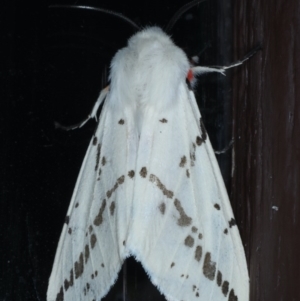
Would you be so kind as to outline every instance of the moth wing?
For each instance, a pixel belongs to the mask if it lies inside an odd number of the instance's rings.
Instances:
[[[249,284],[247,268],[244,252],[238,230],[234,222],[233,215],[229,200],[211,144],[205,132],[204,126],[200,126],[200,120],[201,116],[193,93],[188,90],[183,82],[178,89],[178,98],[173,101],[173,105],[167,111],[155,113],[145,117],[138,154],[136,183],[134,193],[133,224],[128,241],[128,247],[145,268],[153,282],[166,297],[170,301],[210,301],[214,300],[247,301],[249,293]]]
[[[127,236],[130,204],[132,197],[133,186],[132,173],[128,174],[128,170],[135,170],[135,161],[137,140],[133,127],[125,119],[122,110],[117,111],[110,106],[108,95],[101,114],[99,125],[86,153],[67,214],[66,221],[59,242],[51,275],[49,281],[47,296],[47,301],[61,300],[68,301],[99,300],[106,295],[109,289],[116,280],[119,271],[126,255],[125,242]]]

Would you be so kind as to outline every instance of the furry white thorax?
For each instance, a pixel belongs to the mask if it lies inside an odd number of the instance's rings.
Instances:
[[[179,87],[180,83],[185,83],[185,81],[189,67],[189,62],[185,53],[173,43],[169,36],[157,27],[149,27],[137,33],[129,39],[127,47],[120,49],[112,60],[110,77],[111,83],[111,99],[115,102],[115,105],[127,105],[131,107],[149,106],[156,110],[163,110],[171,106],[173,101],[178,95],[178,89],[173,87]]]

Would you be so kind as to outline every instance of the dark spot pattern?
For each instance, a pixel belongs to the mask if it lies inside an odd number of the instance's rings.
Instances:
[[[187,178],[190,178],[190,173],[188,169],[187,168],[186,173]]]
[[[124,175],[120,177],[117,179],[118,184],[123,184],[125,179],[125,176]]]
[[[195,152],[196,146],[194,142],[192,145],[193,146],[193,150],[190,151],[190,154],[191,166],[194,166],[195,165],[196,157]]]
[[[122,125],[126,122],[122,119],[120,119],[118,123],[118,124]]]
[[[89,232],[90,234],[93,230],[93,228],[91,224],[89,227]]]
[[[124,240],[123,242],[123,246],[125,246],[126,245],[126,241]]]
[[[164,215],[166,207],[166,205],[163,201],[159,206],[159,208],[160,212]]]
[[[96,136],[94,136],[93,141],[93,145],[97,145],[98,140]]]
[[[214,208],[216,208],[218,210],[220,210],[220,205],[216,203],[214,204]]]
[[[186,246],[191,248],[192,246],[193,248],[194,242],[194,238],[189,235],[185,238],[184,244],[186,245]]]
[[[196,139],[196,143],[199,147],[201,145],[203,141],[200,136],[197,136]]]
[[[198,292],[195,294],[197,298],[198,296],[199,298],[199,293]]]
[[[76,209],[79,205],[78,201],[75,205],[75,207]]]
[[[210,280],[214,280],[216,271],[216,263],[212,261],[211,260],[211,253],[209,252],[208,251],[205,255],[205,257],[203,267],[203,272],[204,276],[208,278]]]
[[[135,174],[136,173],[132,170],[128,172],[128,176],[131,178],[133,178]]]
[[[180,167],[184,167],[187,162],[187,160],[186,156],[185,156],[181,157],[181,159],[179,165]]]
[[[92,250],[94,248],[97,241],[96,235],[94,234],[92,234],[90,238],[90,242]]]
[[[195,250],[195,259],[199,262],[201,260],[202,254],[202,247],[198,245]]]
[[[158,121],[162,122],[160,123],[167,123],[168,121],[168,120],[164,118]]]
[[[175,207],[178,212],[179,212],[180,216],[181,217],[177,220],[177,224],[180,226],[189,226],[191,224],[192,220],[192,218],[188,216],[187,215],[184,210],[182,206],[181,207],[181,202],[177,199],[175,199],[174,202]]]
[[[171,267],[175,266],[175,264],[176,263],[172,262],[170,267],[173,268]]]
[[[64,293],[62,285],[60,289],[60,290],[56,297],[56,301],[64,301]]]
[[[118,178],[116,183],[115,183],[114,187],[106,192],[107,197],[110,198],[113,192],[115,192],[115,191],[119,186],[120,185],[124,183],[125,177],[124,175]]]
[[[231,218],[230,222],[229,220],[229,226],[231,229],[231,227],[236,225],[236,222],[234,218]]]
[[[227,296],[229,289],[229,282],[228,281],[224,281],[222,287],[222,292],[225,297]]]
[[[84,251],[85,257],[85,264],[86,264],[89,258],[90,254],[89,246],[86,244],[85,247],[85,253]]]
[[[113,201],[110,206],[110,213],[113,217],[114,214],[115,208],[115,202]]]
[[[228,229],[226,229],[228,228],[224,229],[224,234],[228,234]]]
[[[69,288],[69,287],[73,286],[74,282],[74,276],[73,269],[71,269],[69,279],[65,279],[64,282],[64,286],[66,292]]]
[[[83,253],[80,253],[80,255],[78,261],[76,261],[74,265],[75,275],[75,279],[77,279],[82,275],[84,270],[83,257]]]
[[[102,216],[106,206],[106,200],[105,198],[102,202],[101,206],[97,215],[94,220],[94,222],[93,222],[95,226],[98,226],[102,224],[103,220],[103,216]]]
[[[228,301],[238,301],[238,298],[235,294],[233,289],[231,289],[231,292],[230,290]]]
[[[147,175],[147,168],[146,167],[142,167],[140,171],[140,173],[141,177],[145,178]]]
[[[222,274],[219,270],[218,272],[217,275],[217,285],[220,286],[221,286],[222,282]]]
[[[194,226],[191,228],[191,230],[194,234],[195,233],[199,230]]]
[[[157,186],[167,198],[173,198],[174,193],[166,188],[162,183],[158,177],[152,174],[151,174],[149,178],[150,182],[155,183]]]
[[[198,238],[201,239],[203,238],[203,234],[201,233],[199,233]]]
[[[65,218],[65,222],[68,226],[70,219],[70,218],[71,217],[67,216]]]
[[[102,263],[101,266],[103,269],[105,267],[104,263]]]
[[[102,166],[105,166],[106,162],[107,162],[105,157],[104,155],[101,162]]]
[[[72,234],[72,229],[70,228],[68,228],[68,234],[72,235],[70,234]]]
[[[101,144],[99,144],[98,143],[97,148],[96,161],[95,170],[96,172],[99,166],[100,157],[101,153]]]

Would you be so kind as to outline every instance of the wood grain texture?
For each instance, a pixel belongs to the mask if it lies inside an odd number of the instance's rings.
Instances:
[[[236,58],[242,57],[246,51],[261,43],[264,49],[242,67],[235,75],[233,90],[235,153],[235,166],[233,182],[233,204],[243,204],[238,208],[234,208],[238,222],[242,222],[240,229],[245,246],[249,265],[251,284],[251,300],[300,300],[299,284],[300,280],[299,258],[300,250],[300,229],[299,225],[300,211],[299,205],[300,195],[300,98],[300,60],[299,56],[300,44],[300,2],[279,0],[273,1],[253,0],[255,1],[234,1],[234,48],[236,52]]]

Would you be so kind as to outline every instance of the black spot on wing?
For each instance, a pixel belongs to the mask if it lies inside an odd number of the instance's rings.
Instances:
[[[128,172],[128,176],[131,178],[133,178],[135,174],[134,170],[132,170]]]
[[[203,234],[201,233],[199,233],[198,238],[201,239],[203,238]]]
[[[159,205],[159,209],[162,215],[163,214],[164,215],[166,207],[166,204],[163,202]]]
[[[236,225],[236,222],[234,218],[231,218],[230,222],[229,220],[229,226],[231,229],[231,227]]]
[[[107,163],[105,156],[103,156],[102,159],[101,163],[103,167],[104,165],[105,167],[106,161]]]
[[[102,263],[101,266],[103,269],[105,267],[104,263]]]
[[[228,228],[224,229],[224,234],[228,234],[228,229],[226,229]]]
[[[229,289],[229,282],[228,281],[224,281],[222,287],[222,292],[225,297],[227,296]]]
[[[79,205],[78,201],[75,205],[75,207],[76,209]]]
[[[97,145],[98,140],[96,136],[94,136],[93,141],[93,145]]]
[[[68,234],[72,235],[70,234],[72,234],[72,229],[70,228],[68,228]]]
[[[176,263],[172,262],[170,268],[171,266],[171,268],[175,266],[175,264]]]
[[[194,225],[191,229],[193,233],[196,233],[198,230]]]
[[[80,255],[78,261],[76,261],[74,265],[75,275],[75,279],[77,279],[83,274],[84,268],[83,257],[83,253],[80,253]]]
[[[141,177],[145,178],[147,175],[147,168],[146,167],[142,167],[140,171],[140,173]]]
[[[231,292],[230,290],[228,301],[238,301],[238,298],[235,294],[233,289],[231,289]]]
[[[217,285],[220,286],[221,286],[222,282],[222,274],[219,270],[218,272],[217,275]]]
[[[94,220],[94,222],[93,222],[95,226],[98,226],[102,224],[103,220],[103,216],[102,216],[106,206],[106,200],[105,198],[102,202],[101,206],[97,215]]]
[[[215,202],[214,207],[215,209],[220,210],[220,205],[216,203]]]
[[[168,120],[164,118],[158,121],[162,122],[160,123],[167,123],[168,121]]]
[[[180,167],[184,167],[187,162],[187,160],[186,156],[185,156],[181,157],[181,159],[179,165]]]
[[[122,119],[120,119],[118,123],[118,124],[122,125],[126,122]]]
[[[188,169],[187,168],[186,173],[187,178],[190,178],[190,173]]]
[[[113,217],[114,214],[115,208],[115,202],[113,201],[110,206],[110,213]]]
[[[73,269],[71,269],[69,279],[65,279],[64,282],[64,288],[66,292],[69,288],[70,287],[72,287],[74,283],[74,276]]]
[[[101,152],[101,144],[98,144],[97,146],[96,161],[95,167],[95,171],[98,169],[99,165],[100,158]]]
[[[201,260],[202,254],[202,247],[198,245],[195,250],[195,259],[199,262]]]
[[[162,183],[158,177],[152,174],[151,174],[149,178],[150,182],[155,183],[157,186],[167,198],[173,198],[174,193],[166,188],[164,184],[162,184]]]
[[[92,234],[90,238],[90,242],[92,250],[94,248],[97,241],[97,238],[95,234]]]
[[[123,184],[125,180],[125,176],[124,175],[120,177],[119,177],[116,182],[113,188],[107,191],[106,194],[108,198],[110,198],[113,192],[117,191],[116,190],[119,186],[119,185]]]
[[[197,136],[196,139],[196,143],[199,147],[203,142],[203,141],[200,136]]]
[[[84,254],[85,258],[85,262],[86,264],[88,260],[90,255],[89,245],[87,243],[85,246],[85,250]]]
[[[193,248],[194,242],[194,238],[189,235],[185,238],[184,244],[186,245],[186,246],[191,248],[192,246]]]
[[[193,148],[190,152],[191,167],[192,166],[196,165],[195,164],[196,158],[195,152],[196,146],[194,142],[193,145],[192,143]]]
[[[177,220],[177,224],[180,226],[189,226],[191,224],[192,220],[192,218],[188,216],[187,215],[184,210],[182,206],[181,207],[181,202],[177,199],[175,199],[174,202],[175,207],[178,212],[179,212],[180,216],[181,217]]]
[[[210,280],[214,280],[216,271],[216,263],[211,260],[211,253],[209,252],[208,251],[205,255],[205,257],[203,267],[203,272],[204,276]]]
[[[117,179],[118,184],[123,184],[125,179],[125,176],[124,175],[120,177]]]
[[[56,301],[64,301],[64,293],[62,285],[60,289],[60,290],[56,297]]]

